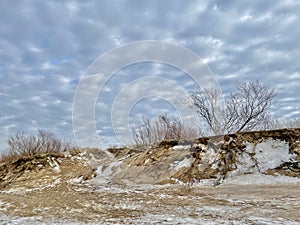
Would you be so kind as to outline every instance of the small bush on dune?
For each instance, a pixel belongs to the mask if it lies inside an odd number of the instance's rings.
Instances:
[[[293,128],[300,128],[300,118],[286,118],[275,117],[271,118],[266,129],[276,129]]]
[[[171,118],[166,115],[158,115],[157,117],[151,120],[147,118],[143,118],[140,125],[132,129],[131,135],[134,142],[137,146],[144,145],[148,145],[160,142],[160,141],[174,139],[178,140],[181,139],[190,139],[195,138],[199,136],[199,129],[192,124],[182,123],[179,119]]]
[[[0,163],[11,161],[16,159],[16,157],[9,153],[1,153],[0,158]]]
[[[8,153],[2,153],[0,157],[0,162],[4,162],[16,159],[21,157],[28,156],[32,156],[38,154],[52,153],[56,153],[64,151],[71,149],[71,145],[69,142],[63,141],[54,135],[53,133],[41,130],[38,130],[37,135],[28,135],[23,132],[18,132],[8,138]]]

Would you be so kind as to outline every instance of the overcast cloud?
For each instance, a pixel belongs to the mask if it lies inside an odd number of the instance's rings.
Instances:
[[[140,1],[113,0],[107,1],[37,1],[0,1],[0,151],[5,149],[7,137],[19,130],[33,133],[37,128],[49,130],[66,139],[73,139],[72,122],[72,104],[77,85],[89,65],[100,56],[112,49],[127,43],[144,40],[160,40],[184,46],[199,55],[215,75],[224,93],[231,91],[237,81],[258,80],[270,87],[274,87],[278,92],[273,112],[282,117],[293,118],[300,117],[299,91],[300,87],[300,41],[300,1],[280,0],[223,1],[219,0],[193,1],[166,0]],[[192,90],[196,87],[188,76],[182,72],[169,66],[156,63],[144,63],[123,68],[114,75],[100,94],[96,106],[96,114],[97,128],[105,145],[115,145],[110,120],[112,104],[119,92],[129,83],[146,76],[160,76],[170,79],[187,90]],[[137,118],[144,114],[153,116],[160,111],[164,113],[173,108],[161,101],[147,99],[144,105],[139,103],[132,111],[130,115]]]

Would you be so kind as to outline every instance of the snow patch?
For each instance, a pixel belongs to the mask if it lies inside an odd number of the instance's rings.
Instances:
[[[186,156],[183,160],[179,161],[174,161],[170,166],[170,170],[173,170],[178,171],[180,168],[185,167],[190,167],[193,161],[193,158],[191,157],[187,158]]]
[[[269,169],[273,169],[279,166],[284,162],[287,162],[294,159],[296,155],[290,154],[289,151],[289,144],[285,142],[279,141],[273,139],[269,139],[265,141],[257,144],[253,143],[246,143],[246,147],[245,151],[237,155],[236,160],[236,169],[228,174],[230,178],[231,177],[243,174],[253,174],[264,173]]]
[[[191,148],[191,145],[177,145],[172,147],[171,148],[171,149],[176,150],[187,150]]]
[[[123,162],[121,161],[114,161],[112,162],[104,165],[100,165],[97,169],[96,173],[97,175],[95,179],[93,180],[96,181],[98,183],[109,183],[111,180],[113,173],[116,173],[116,171],[121,163]]]
[[[47,162],[48,161],[50,166],[56,173],[60,173],[61,170],[60,169],[59,163],[57,161],[54,157],[48,157],[48,158]]]
[[[280,175],[276,176],[260,174],[246,174],[244,175],[234,176],[226,178],[223,183],[223,184],[236,185],[263,185],[261,184],[267,185],[271,185],[286,184],[290,183],[295,184],[300,184],[300,179],[295,177],[291,177]]]
[[[257,144],[255,148],[255,157],[258,163],[259,168],[260,172],[264,172],[269,169],[273,169],[277,167],[282,163],[284,162],[288,162],[292,157],[289,153],[289,147],[288,143],[271,139],[269,139],[264,142],[260,143]]]

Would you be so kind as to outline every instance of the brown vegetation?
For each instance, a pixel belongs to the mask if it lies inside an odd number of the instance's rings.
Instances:
[[[194,126],[193,124],[183,124],[180,120],[175,118],[171,118],[166,115],[158,115],[155,119],[151,120],[147,118],[144,118],[140,126],[136,128],[132,129],[132,136],[133,140],[136,145],[147,145],[160,142],[164,140],[169,140],[173,139],[177,140],[184,139],[190,139],[195,138],[199,136],[199,128]]]
[[[8,138],[8,151],[1,154],[0,158],[0,162],[4,162],[18,159],[23,157],[37,155],[37,154],[56,153],[68,150],[72,148],[71,144],[69,142],[63,141],[54,135],[53,133],[41,130],[38,130],[37,135],[28,135],[23,132],[17,132],[16,134],[12,135]]]

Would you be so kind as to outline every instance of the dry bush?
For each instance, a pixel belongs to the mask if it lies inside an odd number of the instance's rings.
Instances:
[[[281,129],[290,128],[300,128],[300,118],[285,118],[283,119],[277,116],[271,116],[273,117],[269,117],[263,128],[267,130]]]
[[[295,118],[291,119],[285,120],[285,123],[284,123],[287,129],[288,128],[300,128],[300,118]]]
[[[17,158],[16,156],[11,154],[12,153],[8,153],[4,152],[5,153],[1,153],[0,158],[0,163],[11,161],[17,159]]]
[[[189,139],[198,137],[199,133],[198,128],[194,127],[190,124],[183,124],[179,119],[171,118],[166,115],[158,115],[156,118],[151,120],[147,118],[143,118],[141,124],[137,127],[132,129],[132,136],[133,140],[136,145],[147,145],[160,142],[160,141],[164,140],[177,139],[175,140],[184,139]]]
[[[32,156],[37,154],[50,153],[56,153],[64,151],[71,149],[71,145],[69,142],[63,141],[54,135],[53,133],[41,130],[38,130],[37,135],[28,135],[23,132],[18,132],[8,138],[8,153],[3,153],[1,156],[0,161],[7,161],[26,156]]]

